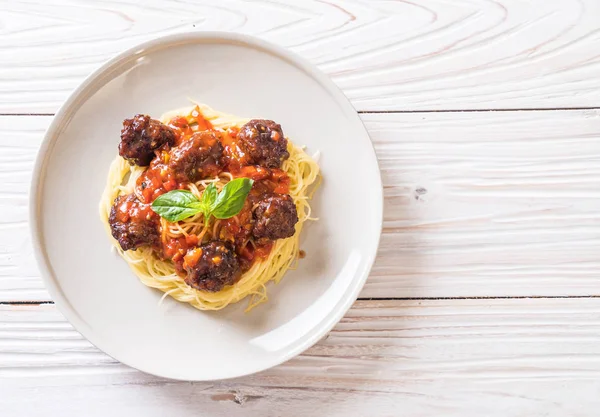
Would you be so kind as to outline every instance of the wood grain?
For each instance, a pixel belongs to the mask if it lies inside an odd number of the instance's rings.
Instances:
[[[378,257],[362,297],[436,297],[453,296],[600,295],[600,128],[600,111],[589,111],[448,113],[395,115],[362,115],[376,147],[383,178],[385,199],[384,228]]]
[[[133,413],[149,417],[171,415],[305,416],[314,414],[332,416],[364,415],[393,416],[401,415],[462,417],[466,415],[501,416],[593,416],[600,405],[600,299],[568,299],[554,300],[531,299],[523,300],[360,301],[325,339],[299,357],[271,370],[252,376],[224,382],[198,383],[169,381],[143,374],[118,363],[97,350],[70,327],[52,305],[36,307],[2,306],[0,310],[0,401],[3,416],[129,416]]]
[[[388,114],[362,114],[363,119],[374,141],[383,177],[385,200],[384,226],[379,255],[361,297],[378,297],[443,297],[600,295],[600,111],[499,112]],[[49,300],[34,263],[27,225],[27,191],[36,150],[50,117],[0,116],[0,211],[3,215],[0,221],[0,301]]]
[[[237,0],[183,0],[115,1],[103,0],[80,2],[68,0],[4,0],[0,7],[0,113],[54,112],[72,89],[105,60],[136,43],[162,35],[184,31],[217,30],[251,34],[286,47],[308,59],[333,78],[359,110],[408,110],[588,107],[600,105],[600,3],[595,0],[460,0],[449,2],[444,0],[404,1],[315,0],[300,2],[292,0],[245,1]]]

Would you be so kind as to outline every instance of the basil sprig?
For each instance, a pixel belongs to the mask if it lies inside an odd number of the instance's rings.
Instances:
[[[207,221],[211,215],[218,219],[226,219],[237,215],[242,209],[247,196],[253,184],[253,180],[246,178],[237,178],[226,184],[219,193],[213,183],[206,187],[200,199],[189,191],[185,190],[174,190],[160,196],[154,200],[151,206],[152,210],[170,222],[176,222],[185,219],[198,213],[202,213]]]

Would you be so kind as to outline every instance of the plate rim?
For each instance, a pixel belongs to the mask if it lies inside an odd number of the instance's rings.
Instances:
[[[34,256],[44,284],[58,310],[85,339],[101,351],[120,363],[143,372],[167,379],[186,381],[208,381],[225,380],[255,374],[279,365],[302,353],[322,339],[343,317],[357,299],[372,269],[379,247],[383,222],[384,198],[380,167],[372,140],[358,112],[336,84],[324,73],[306,59],[287,49],[250,35],[218,31],[204,31],[200,32],[184,32],[157,37],[137,44],[121,52],[107,60],[78,84],[56,112],[45,133],[36,155],[29,192],[29,224]],[[118,352],[114,355],[111,347],[107,350],[104,344],[85,323],[60,289],[59,281],[53,271],[43,244],[43,235],[39,213],[41,192],[44,184],[48,157],[74,107],[80,99],[86,101],[90,98],[85,96],[85,91],[102,77],[110,74],[110,70],[124,60],[150,49],[183,43],[205,43],[212,40],[216,42],[221,41],[232,42],[268,52],[296,66],[316,81],[330,94],[346,115],[350,115],[360,124],[371,146],[371,154],[374,164],[376,184],[371,184],[377,196],[375,211],[375,226],[373,232],[374,243],[365,260],[365,267],[361,276],[348,287],[352,291],[336,307],[332,312],[313,328],[312,335],[298,342],[296,346],[270,362],[257,367],[253,371],[233,372],[219,378],[178,376],[177,372],[166,374],[138,364],[134,365],[120,360]]]

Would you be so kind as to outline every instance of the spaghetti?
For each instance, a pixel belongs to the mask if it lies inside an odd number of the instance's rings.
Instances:
[[[311,209],[309,201],[319,178],[319,167],[313,159],[287,139],[287,151],[290,156],[281,163],[282,174],[275,184],[275,191],[282,183],[295,203],[298,218],[293,236],[275,240],[261,246],[251,240],[247,246],[252,252],[251,262],[246,262],[246,269],[239,280],[232,285],[228,285],[216,292],[202,291],[188,285],[182,276],[181,267],[163,253],[181,252],[188,248],[226,234],[227,229],[240,223],[241,214],[225,221],[214,218],[205,219],[203,214],[199,213],[180,221],[170,222],[160,217],[160,236],[163,254],[155,247],[145,246],[132,250],[123,250],[117,241],[113,239],[114,246],[144,284],[164,292],[163,300],[167,295],[181,302],[188,303],[200,310],[218,310],[249,296],[248,311],[268,299],[266,284],[271,281],[279,282],[288,269],[294,268],[299,255],[299,236],[305,222],[311,218]],[[152,199],[143,193],[148,191],[139,186],[142,176],[149,174],[145,171],[152,169],[131,164],[121,156],[117,156],[110,166],[107,183],[100,204],[100,216],[110,236],[112,230],[108,220],[116,198],[123,195],[134,194],[142,201]],[[190,109],[180,110],[167,113],[161,117],[161,123],[182,130],[191,129],[190,133],[208,128],[224,133],[224,138],[229,138],[231,132],[237,132],[248,120],[216,111],[201,103]],[[237,171],[221,171],[215,176],[184,184],[185,188],[199,199],[207,187],[212,183],[219,191],[235,177],[249,174],[259,177],[264,170],[259,167],[238,167]],[[269,170],[271,177],[276,177],[277,170]],[[176,246],[170,248],[169,241]],[[186,122],[181,129],[183,118]]]

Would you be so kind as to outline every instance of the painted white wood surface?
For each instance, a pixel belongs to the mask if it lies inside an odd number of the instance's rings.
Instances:
[[[600,105],[600,3],[596,0],[425,0],[421,1],[355,0],[274,0],[254,1],[232,0],[148,0],[144,1],[0,0],[0,113],[54,112],[72,89],[102,62],[125,48],[159,35],[192,30],[221,30],[252,34],[289,48],[310,60],[333,78],[359,110],[391,110],[590,107]]]
[[[380,114],[362,114],[363,119],[374,141],[382,172],[385,198],[384,228],[378,257],[361,297],[431,297],[600,295],[600,110],[555,111]],[[50,117],[0,116],[0,210],[3,214],[0,226],[0,301],[49,300],[34,262],[27,226],[27,191],[36,150]]]
[[[146,375],[118,363],[97,350],[72,329],[53,306],[5,306],[0,309],[0,407],[3,417],[62,416],[66,417],[193,416],[242,416],[246,417],[295,416],[437,416],[454,417],[477,416],[495,417],[518,416],[596,416],[600,405],[600,299],[454,300],[426,301],[359,301],[327,337],[305,353],[283,365],[254,376],[224,382],[198,383],[169,381]]]
[[[0,304],[0,335],[0,416],[245,416],[430,416],[469,417],[598,416],[600,399],[600,110],[403,113],[362,115],[376,147],[385,187],[384,227],[379,255],[361,297],[368,298],[422,298],[418,300],[361,300],[325,339],[296,359],[264,373],[232,381],[197,383],[169,381],[142,374],[109,358],[85,341],[52,305],[19,305],[19,301],[49,301],[33,259],[27,224],[28,189],[34,157],[50,117],[33,114],[54,112],[70,91],[104,60],[129,46],[158,35],[193,30],[222,30],[252,34],[300,53],[332,77],[359,111],[390,111],[600,107],[600,0],[396,0],[193,0],[50,0],[0,0]],[[559,298],[460,299],[456,297],[521,297],[550,296]]]

